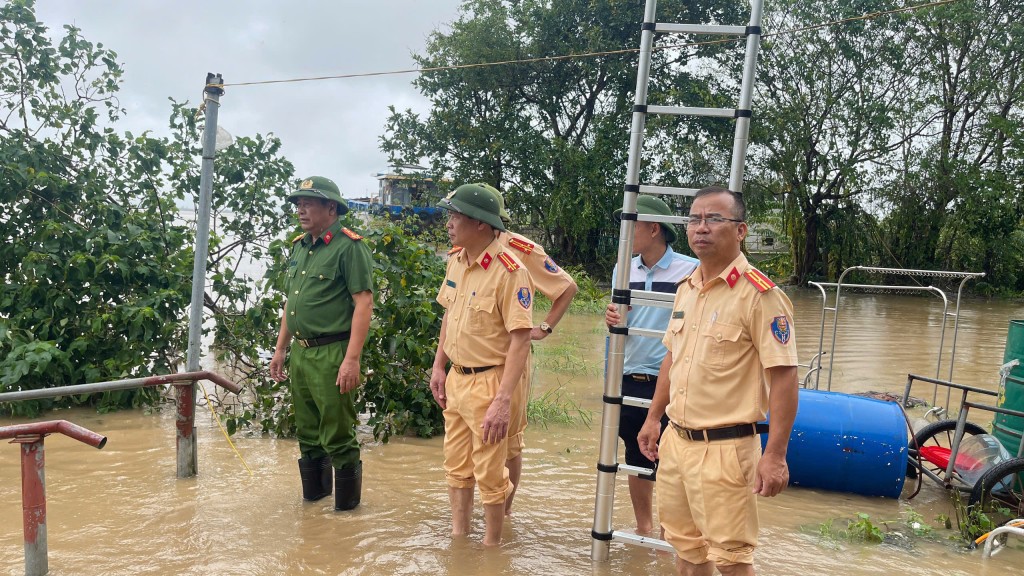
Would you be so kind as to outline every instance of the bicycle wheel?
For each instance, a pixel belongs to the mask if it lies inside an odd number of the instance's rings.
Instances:
[[[918,464],[924,469],[940,476],[945,472],[945,466],[930,461],[924,458],[919,458],[920,448],[940,447],[950,449],[954,438],[957,421],[953,420],[944,420],[931,423],[922,428],[915,434],[908,447],[907,478],[916,478],[918,474]],[[964,436],[986,434],[985,429],[968,421],[965,426]]]
[[[998,463],[986,472],[973,488],[969,500],[968,507],[981,506],[981,511],[985,513],[992,522],[994,527],[1000,526],[1010,520],[1024,516],[1024,458],[1015,458]]]

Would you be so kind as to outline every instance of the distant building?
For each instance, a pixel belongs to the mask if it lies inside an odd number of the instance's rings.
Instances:
[[[427,168],[415,165],[390,166],[386,171],[378,172],[375,176],[379,181],[378,194],[379,204],[405,207],[414,206],[418,207],[432,206],[440,199],[433,175],[429,173]]]

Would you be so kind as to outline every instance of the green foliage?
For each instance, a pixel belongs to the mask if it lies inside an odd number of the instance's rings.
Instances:
[[[531,394],[527,409],[528,422],[533,426],[540,426],[546,430],[550,424],[571,425],[579,423],[589,428],[593,420],[593,414],[588,410],[583,409],[575,400],[567,396],[563,387],[561,385],[551,388],[540,394]]]
[[[184,333],[181,319],[189,298],[191,258],[186,227],[177,220],[173,199],[162,193],[169,183],[161,166],[170,159],[164,142],[147,136],[120,135],[101,125],[116,122],[122,113],[115,98],[122,72],[114,52],[81,38],[77,29],[68,26],[55,46],[45,26],[35,19],[33,1],[17,0],[0,6],[0,116],[0,232],[7,246],[0,256],[0,272],[6,280],[0,288],[0,390],[28,390],[173,371],[180,361]],[[103,410],[149,402],[158,396],[153,388],[130,391],[22,402],[0,406],[0,414],[34,416],[46,408],[88,404]]]
[[[434,171],[455,183],[484,180],[504,191],[509,212],[520,227],[540,227],[544,245],[563,263],[612,264],[600,250],[605,233],[617,228],[610,215],[621,202],[637,63],[635,53],[440,71],[423,74],[413,83],[433,105],[428,116],[393,109],[380,145],[395,163],[417,163],[427,157]],[[609,0],[518,1],[470,0],[449,30],[432,33],[425,53],[415,57],[420,67],[429,68],[631,48],[638,46],[642,4]],[[641,179],[669,185],[704,183],[724,174],[724,165],[706,161],[706,157],[726,157],[732,130],[727,122],[707,122],[674,117],[650,118],[645,134],[651,146],[643,161]],[[695,49],[654,51],[654,83],[649,91],[652,104],[725,105],[732,98],[706,77],[697,75],[697,63],[726,49],[716,44]],[[658,4],[659,21],[679,22],[742,21],[740,3],[718,1],[699,3],[667,0]]]
[[[374,222],[365,234],[374,252],[375,310],[365,350],[363,367],[369,375],[362,389],[358,406],[370,414],[369,422],[376,438],[386,442],[391,434],[412,433],[421,437],[429,437],[443,431],[443,416],[429,389],[429,380],[438,338],[443,310],[435,300],[436,293],[444,279],[444,263],[433,247],[420,241],[418,237],[394,222]]]

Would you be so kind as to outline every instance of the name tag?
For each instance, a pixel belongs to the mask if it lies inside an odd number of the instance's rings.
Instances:
[[[673,311],[671,318],[674,319],[680,319],[684,318],[684,312],[683,310],[679,310],[677,311]]]
[[[453,281],[449,279],[446,279],[446,285],[453,288],[456,288],[456,283]]]

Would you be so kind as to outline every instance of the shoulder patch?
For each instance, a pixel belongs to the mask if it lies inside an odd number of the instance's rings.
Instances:
[[[512,272],[516,270],[520,267],[518,263],[509,255],[503,252],[498,254],[498,258],[509,272]]]
[[[759,292],[764,293],[776,286],[766,275],[765,275],[757,269],[751,268],[744,275],[755,287]]]
[[[508,241],[508,245],[512,248],[516,249],[526,254],[531,254],[535,247],[535,245],[533,244],[517,238],[511,237]]]
[[[461,246],[453,246],[447,253],[448,255],[452,255],[459,252],[463,249]]]
[[[342,233],[354,241],[359,241],[363,239],[363,237],[355,232],[345,227],[342,228]]]
[[[306,234],[307,233],[303,232],[292,239],[291,241],[293,244],[300,241]]]

